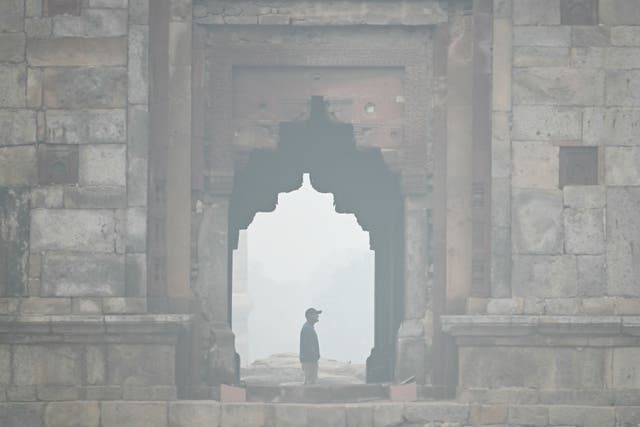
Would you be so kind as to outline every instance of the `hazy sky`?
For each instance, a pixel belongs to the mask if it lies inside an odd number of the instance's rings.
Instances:
[[[323,357],[364,362],[373,344],[373,293],[374,253],[369,250],[369,236],[358,225],[354,215],[336,213],[333,206],[333,195],[319,193],[313,188],[305,174],[303,186],[297,191],[280,194],[275,212],[257,214],[248,230],[249,292],[253,306],[249,319],[249,359],[263,358],[278,352],[298,352],[299,331],[304,321],[304,310],[311,306],[324,310],[316,327],[320,338],[321,352]]]

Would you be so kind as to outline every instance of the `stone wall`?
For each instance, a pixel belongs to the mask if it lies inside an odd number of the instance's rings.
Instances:
[[[146,309],[146,207],[148,132],[148,6],[145,0],[9,0],[0,2],[0,206],[0,314],[93,314],[144,313]]]
[[[493,159],[493,240],[492,299],[469,299],[468,313],[510,314],[593,315],[614,314],[623,315],[640,314],[640,271],[632,266],[637,265],[640,224],[635,214],[640,206],[640,140],[637,136],[640,125],[640,79],[638,58],[640,54],[640,4],[623,0],[543,0],[494,0],[494,20]]]
[[[513,405],[508,404],[476,405],[449,403],[391,403],[334,405],[252,404],[222,404],[215,402],[196,402],[192,401],[170,402],[130,402],[114,401],[106,402],[86,401],[80,402],[23,403],[0,403],[0,420],[3,426],[14,427],[25,425],[32,427],[67,427],[71,425],[79,427],[283,427],[413,427],[417,426],[432,427],[493,426],[502,425],[540,427],[554,426],[597,427],[608,426],[625,427],[640,424],[640,406],[609,407],[605,406],[587,407],[583,406]]]

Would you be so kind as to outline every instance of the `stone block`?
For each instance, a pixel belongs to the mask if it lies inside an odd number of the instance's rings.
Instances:
[[[640,315],[640,299],[636,298],[615,298],[615,314],[625,316],[630,316],[628,315],[636,316]]]
[[[42,296],[66,297],[115,296],[124,296],[125,270],[125,255],[100,253],[86,253],[78,254],[63,252],[47,252],[44,258],[42,278]]]
[[[346,426],[373,426],[373,409],[371,406],[351,405],[345,405],[346,417]]]
[[[607,289],[606,258],[602,255],[582,255],[577,257],[577,278],[578,296],[598,297],[606,295]]]
[[[611,106],[630,106],[634,107],[640,105],[640,70],[607,70],[606,75],[606,105]]]
[[[606,51],[605,48],[597,47],[576,47],[571,49],[570,54],[570,66],[576,68],[603,68],[605,64],[605,55]]]
[[[32,402],[37,400],[36,394],[36,390],[35,386],[12,386],[6,389],[7,400],[17,402]]]
[[[137,385],[141,386],[160,385],[174,385],[174,347],[169,345],[112,345],[108,347],[107,356],[108,385]]]
[[[513,0],[513,21],[515,25],[559,25],[561,20],[560,11],[560,0]]]
[[[559,151],[558,147],[549,142],[530,142],[514,141],[512,144],[513,167],[512,174],[512,184],[514,188],[530,188],[552,190],[558,188],[559,164]]]
[[[102,401],[107,400],[121,400],[123,397],[122,387],[118,386],[83,386],[84,394],[84,398],[87,400],[98,400]]]
[[[65,15],[74,16],[79,16],[81,12],[81,0],[46,0],[43,10],[47,16]],[[87,2],[84,4],[88,6]]]
[[[583,143],[591,145],[640,145],[637,135],[640,130],[640,110],[628,108],[588,108],[584,110],[583,119]]]
[[[146,298],[132,298],[112,297],[110,298],[103,298],[102,302],[103,312],[106,314],[139,314],[147,312]]]
[[[583,298],[582,303],[583,311],[585,315],[594,315],[598,316],[605,315],[612,315],[616,313],[616,303],[615,298],[605,297],[597,297],[595,298]]]
[[[112,211],[104,210],[82,210],[78,209],[68,210],[33,209],[31,217],[31,228],[30,240],[32,252],[48,250],[60,250],[98,252],[113,252],[114,248],[115,232],[114,216]]]
[[[18,64],[0,64],[0,108],[24,108],[26,102],[25,89],[27,77],[26,68],[24,65]]]
[[[163,402],[101,402],[101,427],[168,427],[167,404]]]
[[[128,13],[126,10],[114,9],[84,9],[81,16],[70,16],[66,15],[53,17],[53,37],[83,37],[87,38],[127,36],[127,21]]]
[[[640,146],[632,147],[605,147],[605,177],[607,185],[612,186],[635,186],[640,185]]]
[[[41,345],[15,345],[13,363],[14,381],[15,385],[61,385],[72,386],[81,384],[82,360],[82,349],[77,346],[52,344],[47,346]]]
[[[221,407],[221,425],[227,427],[259,427],[265,425],[267,421],[265,411],[265,405],[257,403],[239,403],[237,404],[226,404]]]
[[[79,147],[79,184],[83,186],[126,186],[126,146],[122,144],[102,144],[100,145],[84,145]]]
[[[28,244],[30,215],[29,194],[27,190],[12,189],[0,187],[0,231],[0,274],[0,296],[22,296],[27,293],[28,275],[28,270],[27,266],[29,254],[29,248]]]
[[[280,404],[276,405],[273,405],[273,416],[267,425],[270,427],[308,427],[308,413],[307,406],[303,405],[289,404]]]
[[[605,241],[605,221],[603,209],[574,209],[570,208],[564,210],[565,252],[573,254],[600,254],[604,253]]]
[[[600,23],[611,26],[630,25],[637,25],[640,20],[640,4],[634,1],[622,0],[599,0],[599,13]]]
[[[548,425],[548,408],[545,406],[521,405],[523,406],[513,406],[509,407],[508,416],[508,420],[509,424],[518,425],[525,425],[544,426]]]
[[[638,260],[640,244],[640,219],[637,214],[640,210],[640,188],[636,187],[607,188],[607,273],[608,295],[640,297],[640,271],[638,267]]]
[[[640,47],[609,47],[605,50],[606,54],[605,67],[611,69],[635,69],[640,68]]]
[[[100,385],[106,383],[106,348],[103,346],[91,345],[86,347],[85,361],[86,371],[85,383],[91,385]]]
[[[515,140],[534,141],[538,140],[555,141],[580,140],[582,135],[582,111],[576,108],[558,107],[534,106],[516,106],[513,110],[513,123],[512,138]]]
[[[25,0],[25,17],[32,17],[41,16],[43,11],[43,0]]]
[[[127,154],[128,160],[127,182],[128,186],[128,200],[129,206],[146,206],[147,202],[148,168],[149,132],[149,117],[148,106],[129,106],[129,121]]]
[[[640,46],[640,26],[635,25],[633,26],[619,26],[611,28],[611,44],[619,46]]]
[[[148,104],[149,90],[149,67],[148,63],[149,47],[149,27],[145,25],[135,25],[130,27],[128,56],[129,60],[128,75],[128,99],[130,104]]]
[[[11,187],[17,187],[34,185],[37,181],[36,150],[34,146],[14,146],[12,147],[0,147],[0,186]]]
[[[125,295],[129,297],[143,297],[147,295],[147,277],[146,254],[126,254],[125,279]]]
[[[55,184],[76,184],[78,181],[78,147],[75,145],[39,145],[37,150],[38,158],[38,183],[42,185]]]
[[[513,255],[513,276],[512,283],[514,297],[537,297],[544,298],[573,297],[577,295],[577,272],[576,257],[568,255],[549,256],[539,255]]]
[[[461,404],[448,402],[421,402],[417,403],[409,403],[405,404],[404,417],[408,423],[423,423],[431,421],[460,422],[466,422],[469,415],[469,406],[465,404]]]
[[[52,19],[47,17],[33,17],[25,20],[25,32],[28,38],[37,39],[35,38],[44,39],[51,37],[53,24]]]
[[[514,190],[512,202],[512,240],[514,253],[532,253],[543,254],[562,253],[564,240],[563,225],[562,192],[558,191],[524,190]]]
[[[128,0],[89,0],[89,7],[92,8],[128,8]]]
[[[19,309],[19,298],[10,297],[8,298],[0,298],[0,314],[5,315],[9,314],[13,315],[18,313]]]
[[[470,415],[470,423],[473,425],[498,425],[506,423],[508,411],[508,406],[497,404],[489,404],[487,405],[475,405],[471,406]]]
[[[513,69],[513,95],[515,104],[524,105],[538,104],[543,105],[582,105],[587,106],[602,105],[604,97],[604,73],[600,70],[585,68],[576,69],[564,68],[528,68],[524,69]],[[609,86],[609,77],[607,81]]]
[[[72,111],[58,110],[47,110],[46,115],[47,128],[46,128],[47,142],[63,144],[108,143],[126,143],[126,110],[111,110]]]
[[[98,402],[77,402],[53,402],[48,404],[45,411],[45,423],[47,427],[99,427],[100,423],[100,411]]]
[[[615,408],[617,425],[622,426],[631,426],[636,425],[640,423],[640,406],[622,406]]]
[[[640,357],[640,348],[626,347],[612,348],[613,356],[612,368],[613,370],[613,388],[628,389],[636,389],[640,388],[640,366],[637,362]]]
[[[64,208],[124,208],[127,204],[127,196],[126,187],[107,187],[103,186],[85,187],[81,187],[69,186],[64,189]]]
[[[513,315],[522,314],[524,310],[524,300],[520,298],[493,298],[488,301],[487,305],[486,314],[505,315]]]
[[[404,405],[401,403],[379,403],[374,405],[373,410],[373,425],[376,427],[386,427],[392,425],[401,425],[405,420],[403,415],[404,413]]]
[[[0,33],[0,62],[8,62],[17,63],[24,62],[25,42],[25,33],[5,33],[7,34]]]
[[[149,21],[149,0],[129,0],[129,24],[147,25]]]
[[[0,33],[9,32],[19,32],[23,30],[24,14],[24,0],[3,0],[0,4]]]
[[[11,383],[11,347],[8,345],[0,345],[0,384],[3,388]]]
[[[513,28],[513,46],[529,46],[552,47],[569,47],[571,42],[571,36],[570,27],[566,26],[522,26]]]
[[[117,67],[97,67],[95,68],[47,68],[44,72],[44,105],[49,108],[75,109],[90,108],[122,108],[126,107],[127,91],[127,73],[125,68]]]
[[[568,185],[563,187],[564,205],[566,207],[576,209],[591,209],[604,208],[606,203],[606,191],[604,186],[592,185],[578,186]]]
[[[308,408],[308,415],[309,427],[346,427],[346,412],[344,406],[340,405],[330,406],[332,405],[310,405]]]
[[[513,53],[513,64],[517,67],[555,67],[568,66],[569,62],[569,48],[565,47],[548,47],[526,46],[515,46]]]
[[[11,145],[19,145],[32,144],[36,142],[36,112],[27,110],[0,110],[0,146]]]
[[[72,298],[72,314],[102,314],[102,301],[98,298]]]
[[[576,315],[580,314],[581,308],[580,302],[578,299],[571,297],[573,298],[557,298],[545,299],[544,303],[545,305],[545,309],[544,313],[548,315]]]
[[[45,427],[43,414],[45,406],[43,403],[2,403],[0,407],[0,425],[10,427],[24,426],[35,427]],[[6,2],[0,2],[0,4],[4,4]]]
[[[173,402],[169,403],[169,427],[220,427],[220,412],[221,414],[220,404],[216,402],[197,402],[181,401],[179,402]]]
[[[611,29],[605,26],[595,26],[590,25],[586,26],[572,26],[571,31],[571,45],[575,47],[585,47],[594,46],[605,47],[610,45]]]
[[[21,313],[27,315],[56,315],[71,314],[71,300],[68,298],[46,298],[30,297],[25,299],[21,302],[20,309]]]
[[[615,408],[602,407],[602,408],[595,407],[555,405],[549,405],[549,423],[552,425],[577,425],[585,427],[590,427],[611,426],[615,425]]]
[[[119,38],[90,38],[66,37],[61,39],[29,39],[27,46],[27,62],[32,66],[40,67],[51,66],[114,66],[127,64],[127,39],[123,37]]]
[[[78,401],[80,398],[80,388],[76,386],[45,385],[36,385],[36,391],[37,399],[41,401]]]
[[[127,224],[126,247],[126,251],[129,253],[142,253],[146,252],[147,222],[147,208],[135,207],[127,209]]]

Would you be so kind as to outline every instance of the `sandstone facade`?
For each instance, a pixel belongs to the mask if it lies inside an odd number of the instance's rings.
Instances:
[[[129,0],[7,0],[0,2],[0,402],[0,424],[46,426],[137,425],[198,426],[213,418],[220,425],[570,425],[630,425],[640,423],[637,405],[640,398],[638,319],[640,315],[640,219],[640,7],[632,0],[430,0],[321,2],[317,1]],[[336,205],[377,233],[393,211],[403,228],[396,234],[377,234],[375,251],[389,262],[378,266],[402,292],[380,280],[375,287],[389,299],[377,306],[376,328],[389,330],[371,358],[397,380],[414,374],[421,385],[446,392],[456,403],[310,407],[177,402],[177,398],[212,398],[217,384],[235,382],[235,353],[228,306],[228,255],[238,229],[247,226],[255,212],[271,209],[271,200],[239,200],[242,173],[257,151],[279,152],[282,124],[300,124],[315,96],[322,96],[328,113],[350,127],[354,152],[372,150],[383,167],[369,176],[398,178],[389,200],[380,185],[377,197],[394,203],[349,205],[363,186]],[[338,194],[350,187],[344,183],[330,190]],[[121,400],[149,400],[139,406]],[[289,91],[273,90],[286,81]]]

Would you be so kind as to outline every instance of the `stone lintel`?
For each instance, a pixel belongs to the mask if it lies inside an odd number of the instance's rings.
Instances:
[[[0,316],[0,342],[23,342],[25,335],[29,337],[28,341],[71,342],[79,342],[79,336],[88,337],[93,341],[102,342],[114,342],[124,340],[131,337],[135,343],[158,342],[175,343],[180,332],[190,327],[192,319],[191,315],[165,314],[146,314],[142,315],[82,315],[19,316],[4,315]]]
[[[607,336],[616,335],[640,335],[640,317],[620,316],[527,316],[517,315],[513,316],[505,315],[463,315],[459,316],[441,316],[442,331],[457,338],[468,337],[494,337],[535,335],[558,336],[593,335]]]

